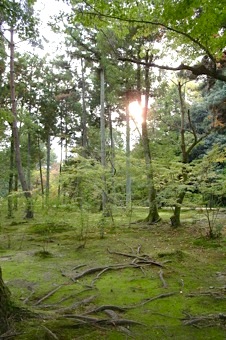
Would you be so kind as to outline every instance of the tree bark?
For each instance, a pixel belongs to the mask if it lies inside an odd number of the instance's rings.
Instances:
[[[131,152],[130,147],[130,125],[129,106],[129,97],[127,93],[126,95],[126,207],[128,210],[131,209],[131,163],[130,156]]]
[[[48,203],[49,198],[50,182],[50,159],[51,147],[50,132],[48,132],[46,145],[47,151],[47,160],[46,164],[47,162],[46,169],[46,193],[45,200],[46,198],[46,203]]]
[[[15,159],[17,167],[18,174],[22,188],[24,194],[27,202],[26,213],[26,218],[33,218],[33,214],[32,195],[30,191],[27,183],[22,165],[22,163],[20,151],[20,143],[18,130],[17,123],[17,114],[16,101],[15,90],[14,67],[14,33],[13,28],[11,28],[10,33],[11,33],[10,46],[10,89],[11,93],[12,113],[14,118],[13,120],[12,127],[14,143],[15,153]]]
[[[13,135],[11,136],[10,151],[10,169],[9,176],[8,193],[8,218],[12,218],[13,216],[13,200],[12,195],[13,189],[13,185],[14,167],[14,148]]]
[[[182,85],[179,81],[178,84],[178,90],[180,103],[181,119],[181,128],[180,132],[181,140],[182,163],[184,164],[188,163],[188,153],[186,149],[185,134],[185,106],[182,91],[183,83]],[[184,198],[186,194],[186,188],[183,188],[178,195],[175,206],[174,205],[174,210],[173,214],[170,219],[171,221],[171,226],[175,228],[179,227],[181,224],[180,218],[181,208]],[[183,165],[182,168],[182,180],[184,184],[186,183],[187,179],[187,172]]]
[[[105,91],[104,87],[105,81],[104,69],[102,67],[100,70],[100,116],[101,144],[101,160],[102,168],[103,172],[105,172],[106,164],[106,157],[105,138],[105,105],[104,107],[105,101]],[[102,209],[104,216],[106,213],[107,198],[106,189],[106,181],[105,174],[103,174],[102,179],[103,184],[102,195]]]
[[[150,89],[149,72],[149,68],[145,66],[145,103],[143,109],[142,135],[142,139],[145,158],[147,177],[148,194],[149,208],[148,216],[144,220],[150,224],[160,221],[160,217],[158,213],[158,210],[156,198],[156,188],[155,190],[153,171],[151,153],[149,140],[148,133],[147,121],[148,107]],[[146,60],[149,60],[148,51],[146,53]],[[138,66],[138,78],[140,78],[140,72]],[[140,84],[140,80],[138,80],[138,84]],[[141,104],[141,97],[140,99],[140,106]]]
[[[8,321],[12,308],[10,297],[10,292],[6,285],[4,283],[2,277],[2,271],[0,266],[0,335],[7,331],[9,326]]]
[[[87,139],[87,115],[86,111],[85,92],[85,70],[84,61],[85,60],[81,59],[81,63],[82,81],[82,117],[81,121],[82,129],[82,142],[83,152],[83,156],[86,157]]]

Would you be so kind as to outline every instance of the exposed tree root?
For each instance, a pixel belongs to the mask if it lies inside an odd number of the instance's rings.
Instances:
[[[168,286],[163,276],[163,272],[162,269],[160,269],[159,274],[159,276],[164,288],[167,288]]]
[[[34,305],[36,306],[40,304],[42,302],[47,299],[51,296],[63,286],[61,285],[52,290],[44,296],[37,301]]]
[[[108,319],[100,318],[102,319],[92,317],[88,317],[84,315],[64,314],[63,317],[75,320],[77,323],[93,325],[97,324],[111,326],[133,325],[140,325],[145,326],[143,323],[137,322],[133,320],[127,319]]]
[[[78,274],[70,279],[74,282],[83,277],[94,273],[99,272],[99,273],[95,279],[94,278],[93,282],[97,280],[104,272],[111,270],[118,270],[128,268],[140,268],[143,266],[147,266],[155,264],[152,262],[154,261],[145,261],[141,262],[140,260],[139,264],[137,261],[137,263],[119,264],[107,266],[105,266],[90,268]],[[159,265],[162,266],[161,264],[157,264],[159,267]]]
[[[85,313],[85,315],[87,314],[91,314],[101,312],[107,310],[112,310],[120,312],[122,312],[126,311],[127,308],[125,307],[121,307],[113,305],[104,305],[100,306]]]
[[[131,306],[125,307],[126,309],[130,309],[139,307],[144,305],[150,302],[155,300],[164,298],[172,296],[177,294],[177,292],[172,292],[164,294],[157,295],[157,296],[146,299],[142,302],[137,304],[135,304]]]
[[[60,313],[64,313],[68,311],[71,311],[79,307],[80,306],[88,304],[94,300],[96,296],[92,295],[94,296],[91,296],[80,301],[75,302],[74,304],[68,307],[64,307],[57,310],[56,312]]]
[[[226,299],[225,292],[225,288],[223,288],[216,291],[214,290],[209,291],[197,292],[186,294],[187,297],[191,297],[204,296],[209,296],[213,297],[217,299]]]
[[[169,293],[163,294],[153,297],[134,305],[122,307],[117,306],[113,305],[104,305],[91,310],[81,315],[79,315],[68,313],[63,314],[62,316],[67,319],[71,319],[75,321],[75,326],[80,325],[86,325],[95,326],[99,325],[103,326],[107,326],[122,327],[118,330],[124,331],[123,332],[129,334],[123,326],[138,325],[146,326],[144,324],[136,321],[120,317],[116,312],[124,312],[128,310],[142,306],[154,300],[163,298],[171,296],[177,293],[173,292]],[[100,318],[88,315],[92,314],[96,314],[100,312],[105,312],[109,318]]]
[[[59,340],[59,339],[56,334],[51,331],[50,329],[45,326],[42,326],[42,327],[50,337],[52,339]]]
[[[209,327],[216,326],[216,323],[225,329],[226,329],[226,314],[220,313],[216,314],[203,315],[193,316],[189,314],[186,314],[187,317],[181,319],[184,325],[191,325],[200,328],[205,327]]]
[[[136,256],[138,255],[125,253],[115,251],[111,251],[108,249],[107,249],[110,254],[115,254],[127,257],[134,258],[135,262],[138,264],[142,263],[146,263],[161,267],[164,267],[163,264],[160,263],[152,260],[148,255]]]

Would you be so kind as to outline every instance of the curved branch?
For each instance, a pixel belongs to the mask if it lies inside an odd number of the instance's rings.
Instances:
[[[175,71],[186,70],[190,71],[196,76],[202,75],[206,75],[212,78],[226,82],[226,77],[221,70],[215,70],[214,68],[210,69],[206,68],[202,63],[192,66],[186,65],[182,63],[178,66],[177,67],[173,67],[165,65],[159,65],[152,62],[148,62],[142,61],[138,59],[132,58],[118,57],[118,60],[123,61],[125,61],[149,67],[153,67],[165,70]]]
[[[211,60],[215,62],[215,59],[208,49],[208,48],[203,45],[199,40],[194,38],[189,34],[178,29],[169,26],[163,23],[156,21],[143,20],[126,18],[121,17],[113,15],[105,14],[102,13],[98,11],[94,8],[95,12],[91,12],[87,11],[88,12],[82,12],[83,15],[95,16],[99,18],[101,17],[104,18],[112,19],[126,22],[133,23],[149,25],[158,26],[165,28],[168,31],[181,35],[185,37],[201,48],[208,56]],[[75,11],[77,10],[73,9],[75,13]]]

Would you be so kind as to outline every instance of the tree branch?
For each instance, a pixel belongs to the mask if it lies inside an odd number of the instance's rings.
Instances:
[[[95,12],[86,11],[82,11],[83,16],[84,15],[95,16],[99,18],[106,18],[121,21],[140,24],[147,25],[159,26],[164,28],[168,31],[181,35],[185,37],[201,48],[208,56],[211,60],[215,62],[215,60],[213,56],[208,49],[208,48],[203,45],[199,40],[194,38],[190,35],[188,33],[184,32],[160,22],[156,21],[157,22],[153,21],[144,20],[134,19],[123,17],[116,16],[114,15],[104,14],[98,11],[94,8]],[[87,5],[91,6],[86,2]],[[75,11],[77,10],[73,9],[75,13]]]
[[[134,58],[118,57],[117,59],[121,61],[125,61],[133,63],[140,65],[143,65],[149,67],[153,67],[165,70],[174,71],[186,70],[190,71],[196,76],[202,75],[206,75],[213,78],[218,80],[225,81],[226,83],[226,75],[223,74],[221,70],[209,69],[207,68],[202,64],[201,63],[197,65],[192,66],[186,65],[182,63],[178,66],[177,67],[173,67],[165,65],[159,65],[155,63],[151,62],[146,63],[145,61],[142,61],[138,59]]]

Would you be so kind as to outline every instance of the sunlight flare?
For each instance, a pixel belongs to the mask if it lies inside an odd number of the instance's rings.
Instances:
[[[134,101],[129,104],[129,112],[132,119],[138,124],[142,124],[142,109],[143,109],[142,105],[140,105],[138,101]]]

